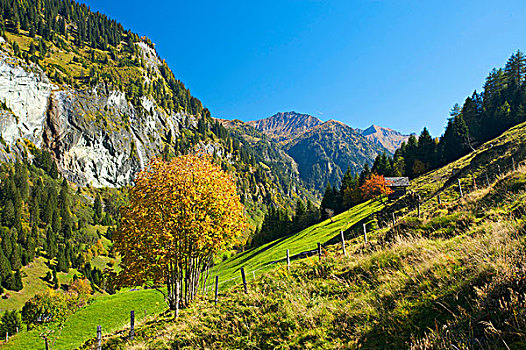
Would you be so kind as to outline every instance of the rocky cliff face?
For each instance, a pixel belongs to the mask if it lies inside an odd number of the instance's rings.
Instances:
[[[0,100],[4,104],[0,114],[0,131],[2,139],[0,157],[4,160],[12,159],[26,152],[30,144],[51,150],[56,159],[59,168],[66,178],[80,185],[119,187],[130,183],[137,171],[153,156],[161,153],[163,146],[163,139],[168,135],[176,137],[182,127],[195,124],[195,118],[182,113],[169,115],[153,101],[143,97],[138,105],[133,105],[120,90],[111,90],[105,85],[100,85],[95,88],[79,90],[64,85],[60,86],[51,83],[43,71],[37,65],[29,65],[20,59],[11,57],[4,51],[0,51]],[[150,61],[156,59],[149,56]],[[157,62],[149,62],[153,66]]]
[[[0,99],[3,103],[5,107],[1,114],[0,125],[1,135],[5,143],[12,146],[22,139],[26,139],[32,142],[37,146],[40,146],[42,139],[43,128],[45,124],[45,120],[49,97],[51,93],[52,86],[46,76],[37,67],[29,66],[17,59],[9,56],[6,52],[0,51]]]

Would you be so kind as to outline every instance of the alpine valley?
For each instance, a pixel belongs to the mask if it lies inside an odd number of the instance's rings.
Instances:
[[[420,134],[405,135],[370,119],[371,126],[362,130],[338,121],[344,114],[321,120],[313,115],[284,110],[257,120],[215,115],[189,90],[158,52],[152,40],[123,27],[119,22],[74,0],[0,0],[0,348],[9,350],[58,349],[461,349],[525,349],[526,337],[526,56],[519,50],[513,53],[503,68],[491,70],[480,93],[476,91],[451,109],[443,135],[434,138],[425,127]],[[177,33],[170,44],[179,47]],[[206,15],[199,24],[207,29]]]

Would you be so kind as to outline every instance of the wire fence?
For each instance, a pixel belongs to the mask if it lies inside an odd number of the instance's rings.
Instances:
[[[450,175],[448,179],[434,192],[421,198],[418,193],[414,196],[408,194],[398,200],[402,203],[402,207],[410,209],[404,215],[413,213],[420,217],[424,210],[422,205],[435,201],[439,205],[443,205],[449,202],[456,202],[473,192],[490,186],[502,176],[521,167],[526,166],[526,159],[517,160],[515,156],[494,163],[476,176],[472,173],[467,173],[461,176],[462,169]],[[394,227],[399,220],[393,211],[388,219],[384,213],[383,218],[378,218],[377,214],[373,214],[357,223],[345,231],[341,230],[339,240],[337,236],[323,244],[319,243],[317,248],[305,251],[289,256],[288,249],[286,256],[277,260],[268,262],[261,267],[257,269],[246,272],[243,267],[238,268],[240,272],[238,276],[219,282],[220,277],[219,270],[215,277],[215,283],[205,283],[202,287],[207,297],[209,290],[215,289],[215,300],[217,304],[217,296],[219,287],[227,283],[238,280],[242,280],[246,291],[247,285],[246,274],[251,275],[255,280],[257,272],[268,269],[268,265],[287,262],[287,268],[290,269],[290,261],[304,258],[318,254],[320,259],[330,253],[322,247],[331,244],[341,243],[343,255],[346,255],[346,237],[356,238],[362,236],[364,245],[368,243],[368,235],[376,231]],[[373,221],[377,225],[370,225]],[[441,196],[447,193],[446,197]]]
[[[417,196],[407,195],[397,200],[394,204],[401,203],[398,207],[411,209],[405,215],[415,213],[420,216],[423,210],[421,205],[435,200],[438,205],[445,204],[446,200],[457,202],[470,193],[490,186],[504,175],[510,172],[526,166],[526,158],[518,161],[512,156],[508,162],[499,162],[493,165],[494,169],[488,169],[477,176],[470,174],[460,177],[460,171],[450,176],[440,188],[423,199]],[[389,219],[380,219],[374,214],[358,222],[346,231],[340,229],[340,235],[324,243],[317,243],[317,248],[290,255],[288,249],[284,253],[284,257],[277,260],[267,262],[261,267],[247,272],[255,281],[257,273],[267,269],[269,265],[285,263],[289,272],[291,268],[291,261],[317,255],[320,261],[331,254],[325,249],[324,245],[341,243],[341,254],[347,257],[346,244],[346,236],[355,239],[363,236],[363,247],[368,246],[368,234],[391,227],[395,227],[397,221],[394,212],[386,214],[391,214]],[[208,290],[214,290],[214,299],[210,300],[217,304],[219,297],[219,286],[238,280],[242,280],[244,292],[248,294],[248,286],[247,273],[242,266],[238,270],[240,275],[219,282],[221,271],[216,271],[215,276],[213,268],[208,277],[203,280],[201,288],[208,299]],[[130,326],[128,334],[128,339],[133,339],[135,335],[135,312],[130,311]],[[98,325],[94,346],[98,350],[102,348],[102,327]],[[214,276],[214,283],[208,283],[209,276]],[[449,192],[450,197],[442,198],[441,194]],[[376,222],[375,227],[367,227],[372,222]],[[451,192],[456,194],[451,200]]]

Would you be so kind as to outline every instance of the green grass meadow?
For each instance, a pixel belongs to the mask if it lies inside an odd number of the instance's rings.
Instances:
[[[112,295],[106,295],[98,297],[86,307],[81,309],[67,319],[61,331],[55,330],[51,341],[53,350],[64,350],[77,348],[87,340],[96,336],[97,325],[102,325],[102,334],[108,334],[129,326],[130,311],[134,309],[136,316],[136,323],[139,324],[147,318],[159,314],[167,309],[166,305],[161,294],[154,290],[138,290],[136,291],[127,291]],[[44,341],[39,335],[46,328],[39,328],[27,332],[23,332],[11,338],[10,342],[2,346],[2,348],[16,350],[29,350],[44,349]]]
[[[221,290],[240,282],[240,268],[244,267],[248,278],[253,278],[253,270],[257,276],[276,267],[276,265],[268,263],[282,259],[286,257],[286,250],[288,249],[291,256],[305,251],[317,249],[317,242],[323,244],[338,236],[340,231],[348,229],[357,223],[367,218],[372,214],[382,209],[385,205],[379,201],[368,201],[354,207],[347,211],[333,217],[332,222],[328,219],[305,229],[295,234],[266,244],[260,247],[248,250],[229,259],[217,265],[211,272],[211,281],[218,275]]]
[[[341,214],[335,216],[330,220],[326,220],[288,237],[239,254],[217,265],[210,275],[220,274],[221,291],[242,281],[234,278],[240,276],[239,268],[244,266],[249,278],[253,276],[252,271],[256,270],[256,276],[275,268],[276,264],[267,264],[286,257],[286,249],[289,249],[291,255],[316,248],[318,242],[324,243],[339,235],[339,230],[345,230],[383,208],[384,204],[378,201],[361,204]],[[58,350],[75,348],[96,335],[96,325],[102,325],[104,334],[111,333],[128,326],[130,310],[135,310],[139,323],[144,315],[144,310],[150,316],[165,311],[167,307],[160,293],[153,290],[140,290],[132,292],[128,291],[110,295],[97,296],[93,302],[68,318],[62,330],[58,334],[53,349]],[[39,329],[28,332],[23,332],[16,336],[4,347],[8,349],[26,350],[44,348],[44,343],[39,335],[43,329]],[[96,265],[102,265],[107,262],[100,260]]]

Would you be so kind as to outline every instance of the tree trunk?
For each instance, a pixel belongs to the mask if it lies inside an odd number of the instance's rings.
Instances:
[[[178,278],[176,278],[175,285],[175,303],[174,308],[175,314],[175,318],[178,318],[179,314],[180,290],[180,282]]]

